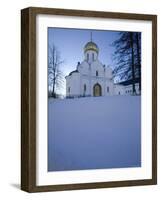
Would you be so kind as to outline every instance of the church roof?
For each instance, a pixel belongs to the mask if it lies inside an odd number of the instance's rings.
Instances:
[[[70,76],[74,73],[78,73],[78,70],[73,70],[75,71],[70,72],[68,76]]]
[[[128,80],[118,83],[121,85],[127,86],[133,84],[133,80],[131,79],[129,80]],[[139,78],[135,78],[134,83],[136,83],[134,84],[139,83]]]
[[[95,43],[91,41],[89,42],[85,45],[84,50],[85,52],[89,50],[93,50],[97,52],[98,54],[99,49],[97,45],[96,43],[95,45]]]

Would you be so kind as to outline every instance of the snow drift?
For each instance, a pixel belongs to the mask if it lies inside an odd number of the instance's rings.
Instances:
[[[48,106],[48,171],[76,170],[89,169],[112,168],[135,167],[141,167],[141,100],[140,96],[112,96],[110,97],[90,97],[75,99],[71,99],[57,100],[49,99]]]

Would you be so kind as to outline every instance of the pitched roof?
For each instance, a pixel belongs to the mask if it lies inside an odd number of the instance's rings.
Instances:
[[[74,73],[78,73],[78,70],[73,70],[75,71],[70,72],[68,76],[70,76]]]
[[[122,82],[116,83],[119,84],[126,86],[133,84],[133,79],[129,79],[131,80],[127,80]],[[139,83],[139,78],[135,78],[134,83]]]

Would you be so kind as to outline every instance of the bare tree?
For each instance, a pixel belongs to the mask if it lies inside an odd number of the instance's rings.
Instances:
[[[56,98],[56,90],[61,88],[63,84],[64,80],[62,71],[61,71],[60,67],[63,63],[63,61],[61,59],[60,53],[55,46],[56,45],[51,45],[53,46],[49,46],[48,63],[48,80],[49,92],[51,89],[51,93],[54,98]]]

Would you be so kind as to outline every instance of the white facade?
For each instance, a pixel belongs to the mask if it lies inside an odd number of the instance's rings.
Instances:
[[[132,94],[133,93],[132,86],[131,84],[129,85],[124,86],[125,94],[128,95]],[[139,87],[139,83],[135,83],[135,86],[136,94],[140,94]]]
[[[117,95],[121,95],[128,94],[126,91],[126,87],[122,85],[116,84],[114,84],[114,82],[112,74],[112,69],[109,67],[104,65],[99,61],[98,57],[99,51],[98,47],[95,43],[91,41],[86,44],[84,48],[84,60],[80,63],[78,63],[76,70],[71,72],[67,77],[66,75],[66,96],[69,97],[93,96],[104,96]]]

